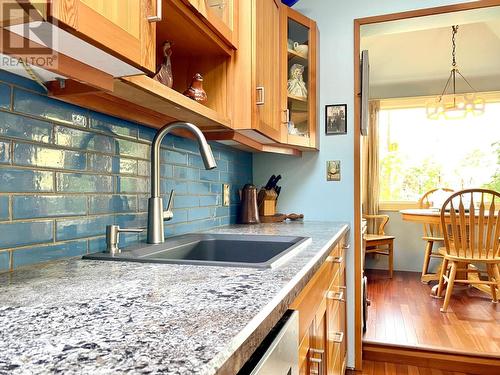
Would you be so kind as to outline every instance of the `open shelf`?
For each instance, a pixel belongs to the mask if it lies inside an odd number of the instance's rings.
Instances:
[[[304,56],[292,50],[288,49],[288,60],[296,59],[304,61],[307,61],[307,57]]]
[[[288,95],[287,94],[288,98],[289,99],[295,101],[303,102],[307,103],[307,98],[294,96],[289,94]]]
[[[156,112],[179,120],[192,122],[203,129],[218,128],[222,127],[231,128],[231,123],[229,119],[218,112],[191,99],[176,91],[146,76],[134,76],[132,77],[125,77],[115,82],[113,95],[125,100]]]
[[[184,0],[168,0],[163,10],[163,20],[156,25],[156,37],[157,67],[163,62],[163,45],[165,41],[170,41],[172,45],[171,63],[173,78],[173,89],[150,83],[145,76],[138,79],[123,80],[134,85],[145,87],[147,91],[153,90],[158,93],[158,97],[177,104],[182,110],[186,109],[206,117],[209,122],[213,121],[227,125],[232,98],[231,91],[231,60],[234,54],[233,46],[229,45],[216,33],[206,25],[203,21]],[[182,93],[190,86],[193,76],[199,72],[203,77],[203,86],[208,98],[208,102],[202,105],[184,97]],[[172,111],[174,116],[180,116],[180,112],[173,106],[165,104],[161,109]]]

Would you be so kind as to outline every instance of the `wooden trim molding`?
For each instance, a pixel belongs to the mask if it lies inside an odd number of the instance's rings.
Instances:
[[[361,259],[362,255],[361,250],[361,180],[360,176],[361,170],[360,139],[360,111],[361,107],[360,96],[360,28],[362,25],[420,17],[496,6],[500,6],[500,0],[482,0],[473,2],[422,9],[376,16],[354,19],[354,121],[354,226],[354,244],[355,299],[355,370],[362,370],[362,338],[361,315],[361,278],[362,272]],[[498,369],[495,374],[499,373]]]
[[[388,201],[384,202],[380,202],[379,206],[379,210],[382,211],[399,211],[405,209],[412,209],[419,208],[419,206],[418,202],[402,201]]]
[[[496,375],[500,373],[500,358],[472,355],[465,353],[443,353],[442,351],[412,347],[401,347],[386,345],[375,343],[365,343],[363,350],[363,359],[384,362],[389,362],[428,368],[438,369],[451,372],[472,373],[482,375]]]

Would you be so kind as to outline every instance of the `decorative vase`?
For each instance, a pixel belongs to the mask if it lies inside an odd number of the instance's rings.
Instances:
[[[281,0],[282,3],[290,7],[297,3],[300,0]]]
[[[173,83],[173,77],[171,63],[171,56],[172,52],[171,48],[173,43],[166,41],[163,45],[163,54],[164,58],[162,64],[153,78],[163,84],[172,89]]]
[[[200,73],[196,73],[193,77],[190,87],[183,93],[186,96],[202,104],[206,103],[208,99],[206,92],[204,91],[202,81],[203,83],[203,78],[201,74]]]

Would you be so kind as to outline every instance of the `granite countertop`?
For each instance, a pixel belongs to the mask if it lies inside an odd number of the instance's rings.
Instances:
[[[312,242],[283,265],[274,269],[263,269],[94,261],[73,258],[25,268],[10,274],[0,274],[0,374],[58,373],[73,374],[149,373],[196,374],[232,373],[242,365],[280,317],[326,257],[328,248],[349,228],[344,222],[300,222],[221,227],[208,232],[215,233],[272,234],[312,237]]]

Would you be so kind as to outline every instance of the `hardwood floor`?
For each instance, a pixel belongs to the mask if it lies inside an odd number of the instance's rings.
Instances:
[[[364,336],[363,342],[381,343],[404,346],[439,349],[445,351],[473,354],[486,354],[500,358],[500,304],[494,304],[487,295],[473,288],[468,288],[454,291],[448,313],[440,313],[442,299],[435,299],[430,296],[431,285],[421,284],[420,279],[420,274],[409,272],[395,272],[392,280],[387,277],[387,271],[365,270],[368,278],[368,297],[371,301],[371,305],[368,309],[367,331]]]
[[[420,367],[403,365],[394,363],[363,360],[363,370],[361,375],[470,375],[465,373],[459,372],[446,371],[435,369]]]

